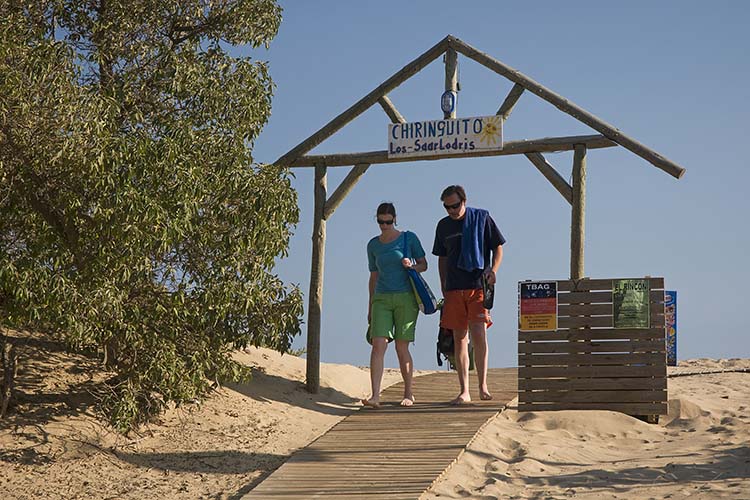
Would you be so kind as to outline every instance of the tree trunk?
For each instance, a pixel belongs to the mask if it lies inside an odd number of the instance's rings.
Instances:
[[[0,369],[2,369],[2,380],[0,380],[0,419],[4,418],[10,403],[13,393],[15,378],[17,374],[17,355],[15,346],[8,341],[4,333],[0,330]]]

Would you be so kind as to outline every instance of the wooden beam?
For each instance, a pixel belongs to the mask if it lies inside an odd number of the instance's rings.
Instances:
[[[360,164],[353,167],[325,204],[323,212],[323,219],[327,220],[329,218],[358,181],[361,176],[366,172],[369,167],[369,164]]]
[[[502,116],[503,120],[507,120],[519,98],[520,98],[525,89],[522,85],[516,83],[512,88],[501,105],[496,114],[497,116]]]
[[[606,137],[619,144],[650,163],[677,178],[681,178],[685,171],[682,167],[626,135],[613,126],[607,123],[570,101],[564,98],[525,75],[454,37],[448,36],[450,47],[519,85],[557,107],[557,108],[598,131]]]
[[[572,188],[567,182],[545,158],[541,153],[526,153],[525,155],[563,197],[572,205]]]
[[[624,279],[631,279],[632,277],[596,279],[588,279],[580,281],[566,280],[557,280],[557,287],[558,292],[572,292],[595,291],[601,290],[611,292],[613,286],[613,282]],[[644,279],[649,279],[650,290],[660,289],[664,289],[664,277],[645,276]]]
[[[457,96],[458,86],[458,60],[456,51],[452,49],[447,49],[444,56],[445,66],[445,90],[455,92]],[[456,119],[456,107],[455,105],[453,111],[449,112],[444,112],[444,119]]]
[[[357,164],[347,175],[328,200],[325,205],[323,214],[323,218],[327,220],[333,213],[339,205],[370,166],[369,164]],[[406,123],[405,118],[401,115],[387,96],[382,96],[378,101],[393,123]]]
[[[314,201],[311,272],[309,295],[306,364],[306,387],[308,391],[315,394],[319,392],[320,386],[320,340],[322,309],[326,230],[326,222],[323,216],[326,198],[327,182],[326,166],[318,165],[315,169],[314,192]]]
[[[544,157],[541,153],[526,153],[525,155],[537,168],[561,195],[572,205],[572,188],[568,183]]]
[[[327,124],[274,162],[278,166],[289,166],[294,160],[308,152],[369,108],[381,98],[422,69],[448,49],[448,36],[408,64],[356,103],[333,119]]]
[[[348,166],[360,164],[377,164],[407,162],[422,160],[435,160],[447,158],[457,158],[499,156],[540,152],[556,152],[573,150],[576,144],[583,144],[589,149],[616,147],[616,143],[600,135],[591,135],[587,136],[578,136],[547,138],[504,142],[503,150],[496,151],[468,152],[459,154],[443,155],[438,154],[427,157],[388,158],[388,154],[386,150],[367,152],[302,156],[291,163],[290,167],[313,167],[317,164],[322,164],[328,167]]]
[[[571,241],[571,258],[570,279],[580,279],[584,277],[584,255],[585,221],[586,177],[586,146],[579,144],[575,146],[574,155],[572,177],[573,182],[572,191]]]
[[[392,123],[406,123],[405,118],[400,114],[391,101],[385,94],[384,96],[379,97],[378,102],[389,117]]]

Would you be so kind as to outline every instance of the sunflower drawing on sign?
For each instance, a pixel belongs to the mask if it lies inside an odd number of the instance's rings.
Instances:
[[[489,146],[498,144],[502,142],[502,124],[501,119],[499,116],[484,118],[483,128],[480,134],[480,142],[485,143]]]

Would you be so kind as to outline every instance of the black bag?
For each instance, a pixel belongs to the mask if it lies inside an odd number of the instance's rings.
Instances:
[[[452,330],[441,327],[439,327],[436,352],[438,366],[443,366],[443,357],[448,361],[450,369],[453,369],[454,363],[454,342]],[[438,303],[438,307],[440,311],[440,318],[442,318],[444,299],[440,299]]]
[[[494,285],[488,283],[487,279],[487,275],[483,273],[482,276],[483,302],[483,307],[488,310],[492,309],[494,302]]]
[[[452,365],[452,361],[454,353],[454,342],[452,330],[441,327],[439,329],[437,344],[437,360],[438,366],[443,366],[443,356]]]

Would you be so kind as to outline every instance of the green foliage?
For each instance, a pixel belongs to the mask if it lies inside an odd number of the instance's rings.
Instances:
[[[297,200],[287,170],[252,163],[251,146],[269,117],[273,86],[265,63],[231,56],[226,47],[236,45],[266,46],[276,34],[282,16],[274,0],[137,0],[119,3],[78,0],[0,1],[0,326],[43,328],[61,333],[77,349],[97,348],[117,376],[101,407],[116,426],[125,431],[170,402],[183,402],[203,395],[215,380],[239,380],[249,374],[230,359],[231,350],[248,344],[267,346],[285,353],[300,330],[301,292],[282,283],[273,272],[276,259],[286,255],[291,230],[298,220]]]

